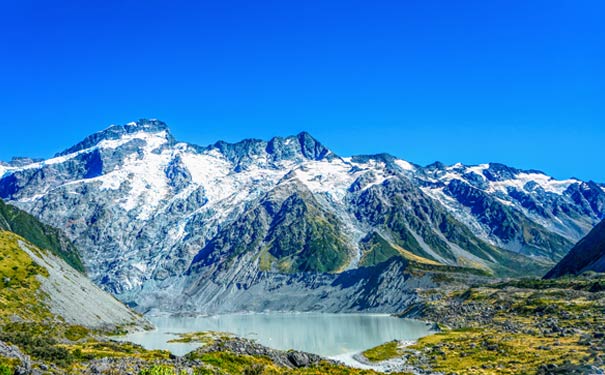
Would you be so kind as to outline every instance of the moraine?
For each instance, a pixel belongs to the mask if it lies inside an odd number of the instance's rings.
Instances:
[[[542,276],[605,216],[605,191],[602,184],[574,179],[558,180],[536,170],[520,170],[493,162],[474,166],[433,164],[423,167],[386,154],[340,157],[307,133],[264,140],[248,139],[234,144],[220,141],[206,147],[175,140],[165,123],[157,120],[143,120],[102,130],[47,160],[20,158],[0,164],[0,198],[30,213],[44,223],[62,229],[82,253],[87,275],[97,284],[140,312],[158,311],[220,314],[241,311],[401,312],[416,300],[415,289],[433,287],[443,279],[440,274],[473,268],[475,273],[503,276]]]

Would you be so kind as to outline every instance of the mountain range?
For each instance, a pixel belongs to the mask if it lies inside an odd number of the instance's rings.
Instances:
[[[176,140],[161,120],[143,120],[103,130],[47,160],[20,158],[0,164],[0,197],[51,226],[61,229],[80,251],[80,257],[88,275],[98,285],[140,310],[194,311],[215,312],[247,310],[398,311],[414,298],[414,288],[436,282],[433,273],[462,272],[485,276],[543,275],[605,216],[605,185],[577,179],[557,180],[537,170],[520,170],[493,162],[474,166],[433,164],[423,167],[387,154],[340,157],[307,133],[267,141],[250,139],[235,143],[220,142],[204,147]]]

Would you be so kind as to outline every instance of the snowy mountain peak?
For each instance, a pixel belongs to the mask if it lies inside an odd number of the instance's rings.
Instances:
[[[0,196],[52,225],[60,227],[85,251],[84,258],[90,277],[125,300],[134,299],[143,302],[137,291],[148,290],[150,300],[172,288],[192,286],[194,294],[205,289],[209,280],[237,280],[235,288],[255,281],[246,278],[257,271],[284,272],[307,270],[336,272],[357,267],[377,255],[370,250],[379,248],[397,256],[400,248],[428,261],[515,273],[522,264],[543,270],[557,260],[605,214],[605,191],[602,185],[573,179],[560,181],[537,171],[524,171],[496,163],[467,166],[460,163],[448,167],[438,162],[423,168],[388,154],[339,157],[306,132],[268,140],[248,139],[234,143],[220,141],[205,147],[174,140],[163,121],[142,120],[124,125],[113,126],[92,135],[49,160],[0,165]],[[193,274],[186,273],[195,258],[199,261]],[[216,292],[230,292],[219,281]],[[375,243],[367,244],[363,238],[375,238]]]
[[[448,182],[454,179],[464,181],[477,188],[486,189],[492,189],[499,187],[505,190],[508,188],[517,188],[528,191],[533,190],[537,187],[540,187],[547,191],[555,193],[562,194],[569,185],[577,183],[581,183],[579,179],[572,178],[565,180],[558,180],[548,175],[541,171],[533,169],[525,170],[515,168],[499,163],[494,162],[469,166],[459,163],[449,166],[445,165],[440,162],[436,162],[423,168],[424,174],[432,181]]]
[[[308,133],[306,132],[302,132],[294,136],[290,136],[285,138],[277,137],[270,140],[267,145],[267,152],[274,155],[279,158],[301,157],[305,159],[318,161],[326,159],[330,160],[337,156],[331,152],[331,151]]]
[[[156,119],[142,119],[135,122],[131,122],[124,125],[113,125],[104,130],[98,132],[86,137],[84,140],[69,148],[55,155],[55,157],[63,156],[75,153],[95,146],[104,141],[111,141],[118,140],[123,137],[129,135],[138,134],[142,135],[165,132],[166,139],[172,143],[174,143],[174,139],[170,133],[167,124]]]
[[[216,150],[228,160],[235,165],[238,170],[244,169],[253,164],[262,164],[269,165],[286,161],[301,162],[309,160],[313,161],[328,160],[328,161],[338,157],[314,138],[308,132],[302,132],[294,136],[282,137],[275,137],[267,141],[256,139],[247,139],[234,143],[219,141],[203,150],[206,151]]]
[[[8,163],[4,163],[0,162],[0,164],[7,166],[16,167],[20,167],[25,166],[29,164],[35,163],[43,161],[43,159],[35,158],[24,157],[20,157],[14,156]]]

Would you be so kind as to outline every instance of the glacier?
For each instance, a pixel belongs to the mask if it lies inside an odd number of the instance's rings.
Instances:
[[[0,164],[0,198],[63,230],[80,250],[89,276],[94,282],[141,311],[160,310],[217,312],[246,310],[397,311],[414,300],[414,288],[434,283],[429,273],[410,273],[408,268],[418,263],[479,270],[487,275],[539,274],[556,262],[605,215],[605,191],[602,184],[576,179],[557,180],[539,171],[524,171],[493,162],[474,166],[433,164],[423,167],[387,154],[339,157],[307,133],[275,138],[267,141],[250,139],[235,143],[217,142],[206,147],[175,140],[166,124],[158,120],[141,120],[123,125],[112,126],[45,160],[20,159]],[[403,255],[376,263],[367,263],[381,253]]]

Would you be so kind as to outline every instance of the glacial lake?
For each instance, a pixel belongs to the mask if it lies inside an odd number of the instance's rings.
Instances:
[[[392,340],[415,340],[431,333],[429,324],[419,321],[399,318],[383,314],[340,314],[318,313],[242,313],[208,316],[150,316],[146,317],[157,327],[154,331],[138,332],[117,338],[121,341],[130,341],[141,345],[148,349],[166,349],[177,355],[183,355],[200,345],[193,343],[167,343],[168,340],[176,338],[178,333],[205,331],[213,331],[228,332],[241,337],[252,339],[268,347],[285,350],[294,349],[317,354],[327,357],[334,357],[359,352]]]

